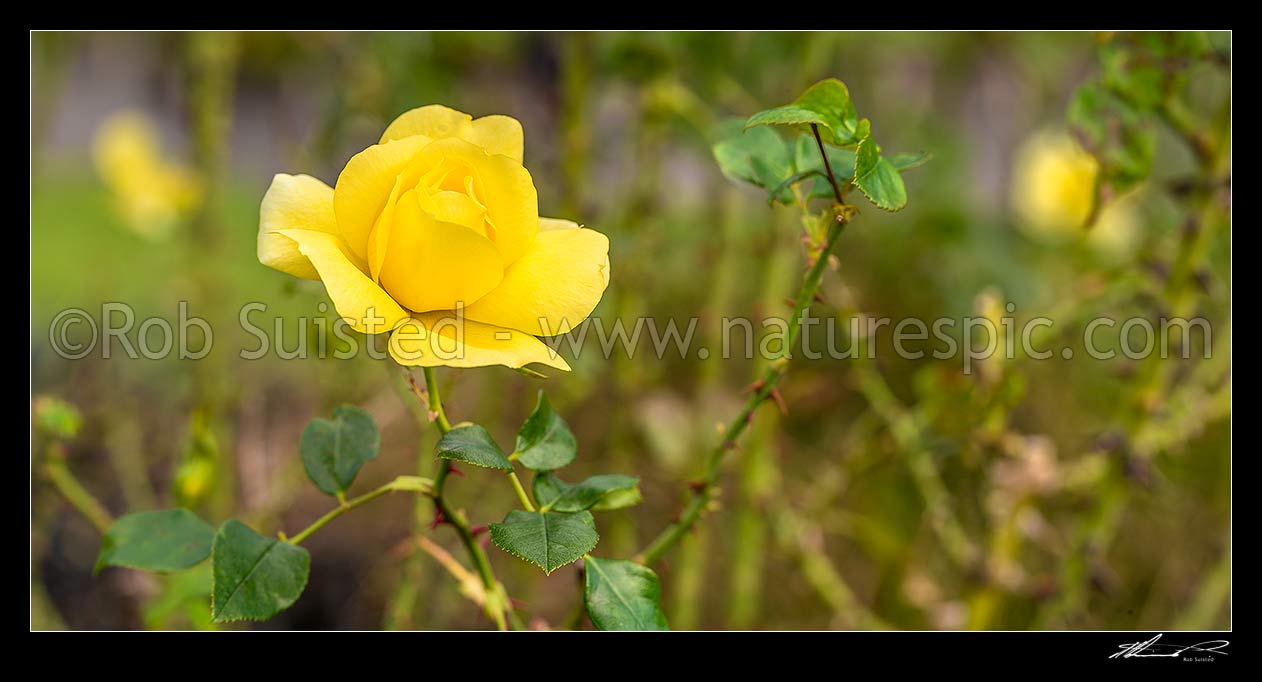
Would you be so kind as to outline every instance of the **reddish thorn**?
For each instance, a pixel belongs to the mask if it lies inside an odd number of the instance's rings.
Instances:
[[[441,509],[435,509],[434,517],[429,526],[431,530],[435,529],[440,525],[446,522],[445,516]]]
[[[463,471],[458,468],[454,465],[449,464],[449,473],[457,475],[463,478],[465,475]]]
[[[687,487],[694,492],[700,493],[705,490],[706,485],[705,481],[699,480],[694,480],[686,483]]]
[[[479,539],[479,544],[483,549],[487,549],[491,542],[491,538],[489,534],[486,534]]]
[[[522,610],[526,608],[527,604],[517,599],[509,597],[509,601],[510,605],[514,610]]]
[[[768,395],[775,401],[782,415],[787,416],[788,414],[787,407],[780,393],[778,388],[773,388]]]
[[[744,420],[747,425],[752,424],[754,416],[753,411],[746,413]],[[735,444],[733,441],[733,447]]]
[[[746,393],[759,391],[765,386],[765,382],[763,379],[759,379],[750,384],[744,388],[742,392]]]
[[[782,300],[788,307],[792,308],[796,308],[796,303],[797,305],[796,299],[792,298],[786,298]]]
[[[827,303],[826,302],[822,295],[817,292],[814,296],[814,300],[819,303],[823,304]]]
[[[489,525],[483,524],[470,528],[470,534],[475,537],[489,530]]]

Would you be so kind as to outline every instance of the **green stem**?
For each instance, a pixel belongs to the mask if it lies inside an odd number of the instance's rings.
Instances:
[[[515,491],[524,509],[529,512],[534,512],[536,510],[518,477],[515,471],[510,471],[508,476],[513,485]]]
[[[444,494],[445,483],[451,468],[450,460],[444,460],[434,481],[432,496],[436,506],[447,524],[454,528],[471,559],[487,592],[486,612],[500,630],[507,630],[509,624],[505,619],[505,612],[515,629],[521,629],[522,625],[520,618],[507,602],[501,609],[493,595],[499,594],[501,589],[485,552],[476,540],[465,517],[451,506]],[[433,368],[425,367],[424,372],[426,381],[429,409],[440,434],[445,435],[452,428],[444,412]]]
[[[286,541],[298,545],[332,521],[343,514],[386,494],[396,490],[395,482],[392,481],[367,493],[349,500],[344,499],[344,495],[339,494],[340,504],[318,519],[305,529]]]
[[[50,454],[44,466],[44,471],[48,479],[65,500],[89,521],[98,532],[104,535],[113,524],[113,517],[100,501],[84,488],[67,467],[58,446],[50,446]]]
[[[807,273],[797,295],[793,314],[786,339],[779,358],[766,369],[752,394],[736,417],[726,428],[721,439],[707,455],[700,484],[696,486],[679,519],[667,527],[632,560],[649,566],[657,562],[674,547],[700,518],[719,479],[721,465],[727,452],[735,447],[737,440],[750,423],[757,408],[772,395],[787,370],[792,349],[801,331],[802,319],[818,291],[831,253],[848,223],[839,218],[830,227],[819,255]]]

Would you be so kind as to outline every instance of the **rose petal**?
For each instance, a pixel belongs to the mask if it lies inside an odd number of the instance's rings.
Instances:
[[[389,353],[400,365],[434,367],[432,366],[473,367],[497,365],[519,368],[528,364],[537,363],[566,371],[571,369],[564,359],[540,340],[523,332],[481,323],[459,316],[453,311],[437,311],[416,315],[398,328],[389,341]]]
[[[524,142],[523,130],[520,122],[510,116],[490,115],[472,121],[470,135],[467,139],[492,154],[502,154],[508,156],[520,164],[523,162]]]
[[[565,221],[556,221],[547,229],[539,232],[534,243],[524,256],[507,269],[499,286],[465,309],[465,315],[471,319],[524,331],[535,336],[550,336],[566,333],[588,316],[600,300],[609,282],[608,237],[594,230],[567,228],[557,224]]]
[[[454,137],[434,141],[420,151],[412,161],[419,168],[434,168],[444,161],[450,165],[464,164],[476,175],[476,189],[482,204],[487,207],[487,220],[492,226],[487,232],[506,265],[513,263],[528,249],[538,230],[538,197],[529,172],[517,162],[507,156],[487,153],[472,143]],[[450,179],[444,183],[444,190],[451,183]]]
[[[361,260],[367,261],[367,245],[373,227],[382,211],[399,176],[409,165],[420,150],[432,141],[421,134],[372,146],[352,157],[338,177],[334,194],[334,205],[339,232],[354,254]]]
[[[416,197],[419,190],[408,190],[399,199],[394,208],[389,240],[380,273],[380,284],[407,309],[419,312],[456,309],[457,305],[469,305],[496,287],[502,279],[504,270],[499,254],[492,243],[483,236],[464,226],[439,220],[422,209]]]
[[[294,241],[301,254],[307,258],[318,273],[338,313],[354,329],[363,333],[372,334],[389,331],[401,321],[409,318],[409,314],[353,262],[349,249],[341,238],[326,231],[296,230],[283,230],[277,233]]]
[[[257,258],[263,265],[301,278],[319,280],[319,275],[307,257],[301,254],[296,243],[291,239],[280,234],[282,230],[295,229],[337,233],[337,227],[333,204],[334,190],[322,181],[307,175],[276,174],[261,203],[259,228],[257,240]]]
[[[439,139],[449,137],[458,137],[464,139],[470,139],[473,133],[472,116],[442,105],[434,104],[412,109],[398,116],[384,131],[380,140],[381,143],[417,135],[423,135],[431,139]]]

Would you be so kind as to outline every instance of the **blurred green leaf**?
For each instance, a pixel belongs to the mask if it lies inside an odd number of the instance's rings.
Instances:
[[[143,605],[142,616],[148,630],[165,630],[180,627],[189,627],[199,630],[214,630],[210,613],[210,602],[213,579],[212,566],[206,562],[171,575],[157,596]]]
[[[900,173],[924,165],[932,158],[932,154],[928,152],[919,152],[915,153],[898,153],[891,155],[888,159],[891,165]]]
[[[120,566],[158,572],[176,571],[196,565],[210,555],[215,529],[188,509],[177,509],[131,513],[118,518],[103,537],[101,550],[96,563],[96,571],[108,566]]]
[[[524,422],[517,435],[515,450],[521,463],[528,468],[537,471],[555,470],[569,464],[577,457],[577,442],[565,421],[553,410],[544,391],[540,390],[534,411]]]
[[[599,540],[591,513],[586,511],[575,513],[543,512],[528,512],[514,509],[505,518],[503,523],[490,523],[491,538],[496,545],[505,551],[542,568],[546,574],[575,561],[594,548]]]
[[[223,524],[215,536],[212,553],[213,571],[212,619],[219,623],[240,620],[266,620],[292,605],[305,589],[309,575],[310,555],[304,548],[277,539],[263,537],[239,521],[229,520]]]
[[[512,464],[484,427],[474,424],[454,427],[440,439],[436,446],[439,458],[460,461],[477,466],[508,471],[514,470]]]
[[[860,144],[856,152],[854,183],[876,207],[889,211],[899,211],[907,204],[907,196],[904,184],[898,172],[890,162],[880,155],[878,147],[869,134]]]
[[[374,420],[368,412],[359,407],[344,405],[335,409],[333,420],[318,418],[312,419],[304,430],[300,442],[301,457],[308,476],[321,491],[331,495],[345,492],[353,482],[362,465],[378,456],[380,445],[380,436]]]
[[[642,499],[638,486],[639,477],[617,474],[605,474],[592,476],[577,484],[570,484],[549,473],[541,473],[535,477],[532,485],[534,496],[542,511],[575,512],[591,509],[602,510],[612,510],[636,504]]]
[[[669,630],[668,624],[660,605],[660,585],[657,575],[648,567],[629,561],[597,558],[588,556],[584,559],[585,573],[584,597],[587,611],[593,623],[599,630]]]
[[[1111,93],[1098,83],[1088,83],[1078,89],[1070,103],[1068,118],[1070,126],[1084,148],[1097,159],[1101,167],[1102,180],[1120,192],[1147,178],[1151,172],[1155,154],[1156,140],[1151,121],[1131,104]]]
[[[788,142],[774,131],[768,128],[754,128],[743,132],[738,122],[730,121],[722,127],[722,131],[712,150],[721,171],[731,179],[750,183],[768,190],[782,186],[785,180],[794,174],[792,150]],[[776,200],[786,203],[793,201],[792,193],[786,189],[775,195]]]

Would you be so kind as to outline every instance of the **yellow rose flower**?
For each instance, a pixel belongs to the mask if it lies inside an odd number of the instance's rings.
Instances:
[[[257,252],[260,263],[295,276],[322,281],[340,316],[357,331],[372,334],[392,331],[388,352],[403,365],[470,367],[501,364],[516,368],[535,362],[568,371],[569,365],[536,337],[566,333],[592,313],[609,282],[608,238],[571,221],[539,217],[536,189],[523,164],[523,132],[517,119],[495,115],[477,119],[439,104],[407,111],[388,126],[378,143],[350,158],[333,188],[310,176],[277,174],[261,203]]]
[[[1096,190],[1095,185],[1099,169],[1097,161],[1079,146],[1069,134],[1046,132],[1036,134],[1022,145],[1016,156],[1012,187],[1013,205],[1018,215],[1020,228],[1032,237],[1049,242],[1063,242],[1081,238],[1098,253],[1111,257],[1124,256],[1130,251],[1139,234],[1137,211],[1142,188],[1137,188],[1105,204],[1097,214],[1091,226],[1085,224],[1091,215]]]
[[[149,119],[137,112],[125,111],[112,116],[98,128],[93,141],[93,159],[99,175],[113,195],[116,209],[127,227],[144,237],[158,239],[166,236],[201,201],[202,189],[195,175],[181,164],[164,158],[157,132]]]

